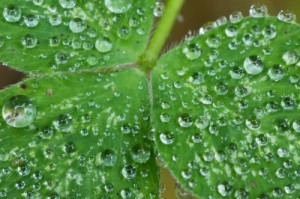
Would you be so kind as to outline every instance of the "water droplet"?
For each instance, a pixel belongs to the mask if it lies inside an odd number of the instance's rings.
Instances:
[[[249,191],[248,190],[244,188],[241,188],[237,190],[236,191],[234,194],[235,198],[238,199],[248,199],[249,197]]]
[[[57,130],[64,133],[68,133],[72,131],[73,129],[73,121],[71,115],[67,114],[62,114],[64,115],[60,115],[53,123],[54,126],[56,130]]]
[[[291,23],[296,21],[296,15],[293,13],[289,11],[282,11],[284,10],[280,11],[278,15],[277,16],[278,19],[284,22]]]
[[[160,134],[160,141],[164,144],[172,144],[174,141],[174,134],[171,132],[166,131]]]
[[[44,0],[32,0],[32,1],[35,5],[40,6],[43,4]]]
[[[210,122],[208,118],[204,116],[199,116],[196,120],[195,122],[195,126],[200,129],[206,129],[204,128],[208,127],[209,123]]]
[[[19,166],[17,169],[17,170],[19,174],[19,175],[24,176],[25,176],[29,175],[31,169],[29,165],[25,164],[26,165]]]
[[[225,83],[218,83],[214,88],[215,91],[217,95],[224,95],[228,93],[228,85]]]
[[[242,86],[237,86],[234,91],[235,95],[238,97],[242,98],[246,96],[247,96],[248,92],[248,89],[246,87]]]
[[[260,18],[266,16],[267,16],[268,12],[268,10],[266,6],[262,4],[255,4],[251,6],[249,11],[250,15],[251,16],[255,18]]]
[[[27,27],[36,27],[39,23],[39,16],[34,14],[30,14],[24,17],[24,22]]]
[[[183,114],[178,117],[178,122],[181,127],[187,128],[189,127],[193,124],[192,117],[190,114],[186,113]]]
[[[17,22],[21,19],[22,13],[22,11],[20,7],[13,5],[9,5],[5,7],[3,11],[3,15],[4,19],[8,22]]]
[[[117,156],[115,152],[114,151],[110,149],[108,149],[104,150],[101,154],[101,156],[102,164],[105,166],[110,167],[114,166],[117,160]]]
[[[191,43],[193,44],[190,44],[186,46],[183,48],[183,52],[185,55],[189,60],[194,60],[201,56],[202,51],[199,45],[195,43]]]
[[[34,35],[28,34],[23,37],[21,42],[24,47],[29,48],[34,48],[37,44],[38,40],[37,39]]]
[[[281,65],[274,65],[273,67],[268,70],[268,75],[270,78],[271,79],[275,81],[278,81],[282,79],[284,75],[284,73],[283,69]]]
[[[137,145],[135,145],[132,149],[132,154],[131,152],[132,159],[136,162],[140,163],[144,163],[148,161],[150,157],[151,154],[150,149],[148,146],[139,144]]]
[[[74,8],[76,4],[76,0],[59,0],[60,5],[64,8],[69,9],[73,8],[73,6]]]
[[[263,67],[263,62],[259,56],[257,56],[253,55],[253,56],[248,57],[245,59],[243,64],[244,68],[248,74],[254,75],[258,74],[262,72],[264,65]]]
[[[112,49],[113,45],[109,38],[105,37],[101,38],[98,38],[95,43],[95,45],[96,49],[100,52],[104,52],[102,53],[108,52]]]
[[[156,1],[154,8],[153,13],[155,17],[161,17],[163,15],[165,8],[164,3],[160,1],[158,1],[157,3]]]
[[[191,138],[194,143],[198,143],[202,142],[203,138],[204,137],[200,134],[198,133],[194,133],[196,134],[193,134]]]
[[[123,26],[119,28],[117,33],[120,38],[124,39],[128,39],[130,35],[131,29],[131,28],[127,26]]]
[[[252,34],[245,34],[242,39],[244,44],[250,46],[248,45],[252,45],[253,41],[253,37]]]
[[[238,31],[237,30],[237,26],[233,25],[229,25],[231,26],[226,27],[225,32],[228,37],[235,37],[237,35]]]
[[[299,58],[298,52],[297,54],[295,51],[291,50],[292,51],[288,51],[283,54],[282,59],[284,60],[285,64],[290,65],[297,63],[297,62]]]
[[[295,186],[292,184],[285,186],[284,189],[287,194],[293,194],[295,191]]]
[[[124,190],[123,188],[120,192],[120,194],[123,199],[127,199],[132,198],[132,191],[130,189],[126,188]]]
[[[49,41],[49,46],[54,47],[59,45],[60,41],[59,37],[55,36],[54,36],[50,38]]]
[[[278,148],[277,153],[278,156],[282,158],[287,157],[289,153],[287,149],[283,148]]]
[[[109,10],[114,13],[124,13],[128,11],[132,6],[133,0],[105,0],[105,5],[107,8]]]
[[[41,137],[45,139],[46,138],[48,138],[52,136],[54,132],[53,128],[49,126],[45,127],[41,130],[40,135]]]
[[[254,130],[256,130],[260,128],[261,124],[260,118],[259,120],[257,117],[251,116],[253,117],[249,117],[246,121],[246,125],[249,129]]]
[[[122,169],[122,174],[124,178],[129,179],[133,179],[136,175],[136,168],[132,167],[134,166],[128,165],[126,167],[125,165]]]
[[[232,185],[227,182],[223,182],[223,183],[218,184],[217,189],[219,194],[224,197],[227,196],[231,195],[231,194],[233,190],[233,189]]]
[[[300,132],[300,120],[295,120],[292,124],[293,129],[298,133]]]
[[[256,143],[260,146],[266,145],[268,140],[266,136],[263,134],[259,134],[255,139]]]
[[[7,124],[14,127],[19,128],[25,127],[29,125],[34,121],[36,114],[36,107],[28,97],[23,95],[18,95],[13,97],[12,97],[7,101],[4,104],[2,110],[2,114],[3,118]]]
[[[65,152],[71,154],[69,153],[74,153],[76,150],[76,146],[73,142],[69,142],[64,145],[64,150]]]
[[[242,77],[244,74],[243,69],[239,67],[233,67],[231,71],[230,69],[230,73],[229,71],[231,77],[234,79],[238,79],[242,78]]]
[[[62,52],[59,52],[55,54],[55,61],[58,65],[65,64],[68,62],[69,57],[66,53]]]
[[[291,97],[283,97],[281,101],[281,105],[283,109],[288,110],[293,110],[296,104],[295,99]]]
[[[69,27],[72,32],[75,33],[79,33],[83,32],[86,28],[86,23],[80,18],[73,18],[69,23]]]
[[[53,15],[49,17],[49,23],[53,26],[57,26],[61,24],[62,23],[62,19],[61,15]]]
[[[214,34],[213,34],[209,36],[206,40],[207,45],[212,48],[218,48],[221,44],[221,40],[219,36]]]
[[[235,23],[236,23],[240,22],[243,18],[242,12],[238,11],[235,12],[231,14],[230,14],[229,18],[230,22]]]
[[[24,189],[26,185],[24,181],[19,181],[15,183],[15,185],[16,189],[21,190],[19,189]]]
[[[277,34],[276,29],[276,27],[275,26],[271,24],[272,25],[267,25],[264,29],[262,33],[266,39],[271,39],[275,38],[276,34]]]
[[[163,122],[166,123],[170,121],[171,118],[168,113],[163,113],[160,115],[160,119],[162,123]]]

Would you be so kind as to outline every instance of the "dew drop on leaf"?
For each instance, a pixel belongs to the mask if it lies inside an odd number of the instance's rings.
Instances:
[[[76,0],[59,0],[60,5],[64,8],[69,9],[73,8],[73,6],[74,8],[76,4]]]
[[[86,23],[80,18],[73,18],[69,23],[69,27],[72,32],[75,33],[79,33],[83,32],[86,28]]]
[[[124,13],[130,9],[132,5],[133,1],[134,0],[105,0],[105,5],[109,11],[110,11],[114,13]]]
[[[8,22],[17,22],[21,19],[22,13],[22,11],[20,7],[13,5],[9,5],[5,7],[3,11],[3,15],[4,19]]]
[[[153,13],[155,17],[161,17],[163,15],[165,8],[164,3],[160,1],[158,1],[157,3],[156,1],[153,11]]]
[[[18,95],[13,97],[12,97],[8,100],[7,100],[3,106],[2,110],[2,114],[3,118],[7,124],[14,127],[19,128],[25,127],[29,125],[34,121],[36,114],[36,107],[33,103],[27,96],[23,95]]]
[[[140,163],[144,163],[148,161],[150,157],[151,154],[150,149],[148,146],[144,146],[140,144],[138,144],[133,147],[131,155],[133,160],[136,162]]]
[[[95,45],[96,49],[100,52],[104,52],[102,53],[108,52],[112,49],[113,45],[109,38],[105,37],[101,38],[98,38],[95,43]]]
[[[39,23],[39,16],[34,14],[30,14],[24,17],[24,22],[27,27],[36,27]]]
[[[236,23],[240,22],[243,18],[242,12],[238,11],[235,12],[231,14],[230,14],[229,18],[230,22],[235,23]]]
[[[122,168],[122,173],[123,177],[127,179],[131,179],[135,177],[136,175],[136,168],[134,168],[134,167],[130,165],[127,165]]]
[[[262,4],[255,4],[251,6],[249,12],[250,16],[254,17],[255,18],[260,18],[266,16],[268,14],[268,10],[266,6]]]
[[[59,52],[55,54],[55,62],[60,65],[61,64],[66,64],[68,61],[69,57],[66,53],[62,52]]]
[[[110,149],[107,149],[103,151],[101,155],[102,164],[105,166],[110,167],[114,166],[117,160],[117,156],[115,152],[114,151]]]
[[[295,51],[291,50],[286,52],[285,52],[282,57],[282,58],[285,63],[285,64],[290,65],[294,64],[298,61],[299,57],[299,56]]]
[[[33,48],[37,45],[37,41],[38,42],[36,37],[34,35],[28,34],[23,37],[21,42],[24,47],[29,48]]]
[[[53,26],[57,26],[61,24],[62,23],[62,19],[61,15],[51,15],[49,18],[49,23]]]
[[[279,12],[277,16],[278,19],[284,22],[291,23],[296,21],[296,15],[293,13],[289,11],[283,11],[283,10]]]
[[[194,60],[201,56],[202,51],[199,45],[195,43],[191,43],[193,44],[189,44],[183,48],[183,52],[185,55],[189,60]]]
[[[231,186],[228,182],[224,182],[222,183],[221,183],[217,185],[217,189],[219,194],[224,197],[227,196],[231,195],[231,194],[233,190],[232,184]]]
[[[284,75],[284,71],[281,65],[274,65],[273,67],[268,70],[268,75],[270,78],[271,79],[275,81],[278,81],[282,79]]]
[[[172,144],[174,141],[174,134],[172,132],[166,131],[162,133],[161,133],[159,137],[161,142],[164,144]]]
[[[44,0],[32,0],[33,4],[38,5],[36,6],[41,6],[43,4]]]
[[[68,133],[72,131],[73,129],[73,120],[71,116],[72,115],[66,114],[62,114],[64,115],[60,115],[53,123],[53,124],[55,128],[55,129],[63,133]]]
[[[186,128],[190,127],[193,123],[192,116],[190,114],[186,113],[183,114],[178,117],[178,122],[180,126]]]
[[[264,67],[263,62],[259,56],[254,55],[249,57],[247,57],[244,61],[244,65],[243,63],[244,68],[248,74],[253,75],[254,75],[258,74],[262,72],[263,68]]]

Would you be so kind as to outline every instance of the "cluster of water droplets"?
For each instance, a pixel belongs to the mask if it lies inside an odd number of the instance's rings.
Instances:
[[[286,11],[281,11],[276,18],[268,16],[268,11],[266,5],[256,4],[249,9],[250,16],[246,18],[241,12],[234,12],[228,18],[222,17],[214,22],[205,25],[199,29],[200,36],[187,36],[184,43],[164,57],[160,64],[161,74],[155,73],[158,93],[154,95],[157,118],[157,138],[161,155],[178,180],[195,193],[201,196],[204,189],[212,193],[204,196],[214,198],[214,193],[218,192],[218,197],[243,198],[248,198],[255,195],[259,198],[270,197],[282,197],[293,198],[295,193],[299,193],[299,169],[295,166],[299,164],[299,144],[297,140],[299,133],[299,120],[296,115],[299,108],[299,93],[300,86],[298,73],[300,51],[298,49],[300,44],[298,38],[294,36],[297,28],[295,21],[295,15]],[[261,182],[265,183],[269,182],[268,189],[256,189]],[[251,183],[237,184],[247,179],[253,179]],[[283,180],[283,186],[275,186],[277,182]]]

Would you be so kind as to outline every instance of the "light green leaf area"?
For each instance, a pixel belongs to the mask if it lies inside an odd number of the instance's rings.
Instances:
[[[1,29],[0,38],[0,61],[20,71],[48,72],[57,71],[73,71],[115,67],[121,64],[130,64],[136,62],[137,58],[143,51],[147,43],[153,19],[153,8],[154,0],[147,1],[135,0],[107,0],[99,1],[71,0],[2,0],[0,7],[0,25]]]
[[[0,92],[1,97],[0,102],[2,109],[2,115],[0,123],[0,197],[13,198],[112,198],[158,198],[158,185],[159,179],[150,127],[148,91],[147,81],[143,73],[136,69],[128,69],[112,74],[97,74],[79,73],[43,76],[27,80]]]
[[[299,66],[300,44],[299,25],[286,23],[273,17],[253,18],[247,17],[236,23],[227,23],[189,40],[169,52],[160,59],[152,75],[154,101],[152,117],[156,134],[157,149],[163,161],[182,186],[202,198],[271,198],[275,197],[296,198],[300,196],[300,123]]]

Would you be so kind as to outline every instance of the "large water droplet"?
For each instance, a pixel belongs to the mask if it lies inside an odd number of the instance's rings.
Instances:
[[[266,6],[262,4],[256,4],[251,6],[249,11],[250,15],[251,16],[255,18],[260,18],[266,16],[268,14],[268,10]]]
[[[104,166],[110,167],[114,166],[117,160],[117,156],[114,151],[110,149],[107,149],[103,151],[101,155],[101,159]]]
[[[95,45],[96,49],[100,52],[104,52],[102,53],[108,52],[112,49],[113,45],[109,38],[105,37],[101,38],[98,38],[95,43]]]
[[[34,48],[36,45],[38,41],[36,37],[34,35],[28,34],[23,37],[21,42],[24,47],[29,48]]]
[[[189,60],[194,60],[201,56],[202,51],[199,45],[194,43],[193,43],[191,44],[190,44],[186,46],[183,48],[183,52],[185,55]]]
[[[140,163],[144,163],[148,161],[150,157],[151,154],[150,149],[148,146],[143,146],[145,145],[138,144],[133,147],[131,155],[133,160],[136,162]]]
[[[298,53],[292,50],[285,52],[282,57],[283,61],[284,59],[285,64],[290,65],[297,63],[297,62],[299,58],[299,57]]]
[[[243,18],[242,12],[238,11],[235,12],[231,14],[230,14],[229,18],[230,22],[235,23],[236,23],[240,22]]]
[[[36,114],[36,107],[28,97],[23,95],[19,95],[12,97],[7,101],[4,104],[2,110],[2,115],[7,124],[14,127],[19,128],[25,127],[29,125],[34,121]]]
[[[174,134],[171,132],[166,131],[160,134],[160,139],[163,144],[172,144],[174,141]]]
[[[183,114],[178,117],[178,122],[180,126],[186,128],[190,127],[193,123],[192,116],[190,114],[186,113]]]
[[[20,7],[13,5],[9,5],[5,7],[3,11],[3,15],[4,19],[8,22],[16,22],[20,20],[21,19],[22,11]]]
[[[276,27],[275,26],[271,24],[272,25],[267,25],[264,29],[262,33],[263,33],[264,37],[267,39],[271,39],[275,38],[276,34],[277,34],[276,29]]]
[[[39,16],[34,14],[30,14],[28,15],[24,18],[24,22],[27,27],[36,27],[38,25],[39,21]]]
[[[73,8],[73,6],[74,8],[76,4],[76,0],[59,0],[60,5],[64,8],[69,9]]]
[[[278,19],[284,22],[291,23],[296,21],[296,15],[293,13],[289,11],[282,11],[284,10],[280,11],[278,15],[277,16]]]
[[[268,70],[268,75],[270,78],[271,79],[275,81],[278,81],[282,79],[284,75],[284,73],[283,69],[281,65],[274,65],[273,67]]]
[[[105,0],[105,5],[107,8],[109,10],[114,13],[124,13],[130,9],[132,5],[133,1],[134,0]]]
[[[69,23],[69,27],[72,32],[75,33],[79,33],[83,32],[86,28],[86,23],[80,18],[73,18]]]
[[[123,177],[127,179],[131,179],[135,177],[136,175],[136,168],[132,167],[134,166],[128,165],[126,167],[125,165],[122,169],[122,173]]]
[[[64,133],[68,133],[72,131],[73,129],[73,121],[71,115],[67,114],[62,114],[64,115],[60,115],[53,123],[54,127],[59,131]]]
[[[244,68],[248,74],[254,75],[258,74],[262,72],[264,65],[263,67],[263,62],[259,56],[254,55],[249,57],[248,57],[245,59],[243,64]]]

